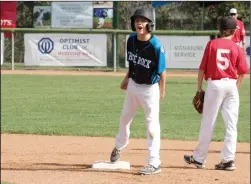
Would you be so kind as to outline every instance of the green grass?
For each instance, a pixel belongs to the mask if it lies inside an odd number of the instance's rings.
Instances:
[[[112,18],[105,18],[105,22],[110,23],[112,23]],[[93,22],[99,22],[99,18],[101,17],[94,17],[93,20]]]
[[[88,66],[53,66],[53,69],[52,66],[25,66],[24,63],[14,63],[14,69],[17,70],[30,70],[28,69],[37,70],[68,70],[66,71],[71,70],[79,71],[77,70],[86,71],[113,71],[113,67],[105,66],[106,67]],[[7,70],[11,70],[12,65],[10,64],[12,63],[5,62],[1,67],[1,69]],[[175,68],[173,69],[171,68],[167,70],[170,71],[198,71],[195,69],[179,69]],[[128,68],[122,67],[117,66],[117,71],[128,71]]]
[[[2,81],[1,119],[2,133],[18,133],[60,135],[108,136],[115,136],[119,127],[119,117],[122,109],[125,93],[118,88],[123,77],[93,76],[68,76],[38,75],[2,75],[1,79]],[[163,138],[185,140],[197,140],[200,126],[200,116],[193,108],[191,101],[196,89],[196,78],[172,78],[168,77],[166,85],[166,97],[161,103],[160,119]],[[245,142],[250,142],[250,87],[250,80],[246,78],[240,92],[240,112],[238,126],[238,141]],[[139,108],[132,124],[131,131],[131,137],[145,137],[146,133],[143,110]],[[224,136],[224,124],[220,115],[218,117],[213,138],[214,141],[222,141]]]
[[[1,181],[1,184],[15,184],[13,183],[3,181]]]

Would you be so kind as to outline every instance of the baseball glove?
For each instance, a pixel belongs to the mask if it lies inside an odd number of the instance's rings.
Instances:
[[[201,114],[203,111],[204,97],[205,93],[203,90],[200,92],[197,91],[195,96],[193,98],[193,103],[194,107],[199,114]]]

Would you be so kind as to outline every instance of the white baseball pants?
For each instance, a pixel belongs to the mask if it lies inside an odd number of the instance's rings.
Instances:
[[[130,130],[130,126],[132,122],[133,118],[136,114],[136,110],[140,105],[144,111],[147,130],[147,139],[149,155],[148,158],[148,163],[157,168],[160,164],[160,133],[159,110],[159,106],[160,94],[159,87],[158,83],[151,85],[141,85],[136,83],[131,79],[129,79],[126,95],[123,108],[120,119],[120,126],[119,131],[116,137],[116,143],[115,145],[117,149],[122,149],[126,147],[129,142]]]
[[[99,18],[99,20],[97,28],[101,28],[105,25],[104,24],[105,19],[103,18]]]
[[[221,107],[221,111],[225,126],[226,133],[225,134],[223,149],[221,151],[221,158],[222,162],[227,162],[231,160],[234,160],[235,156],[237,140],[237,127],[239,108],[239,96],[238,89],[236,84],[236,80],[232,79],[224,78],[220,80],[207,80],[207,88],[205,92],[205,96],[201,124],[199,136],[199,140],[198,145],[194,152],[194,159],[199,162],[205,163],[208,151],[212,136],[215,123],[217,117],[218,111]]]

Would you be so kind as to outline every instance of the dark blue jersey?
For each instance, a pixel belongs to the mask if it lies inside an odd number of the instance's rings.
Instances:
[[[108,15],[107,11],[102,10],[101,15],[100,13],[100,18],[101,18],[105,19]]]
[[[160,75],[165,69],[166,71],[166,64],[164,47],[156,36],[151,36],[151,38],[147,41],[140,41],[137,39],[137,35],[136,33],[132,33],[129,37],[127,41],[127,60],[129,63],[129,75],[128,77],[133,79],[136,83],[141,84],[152,84],[156,83],[160,81]]]

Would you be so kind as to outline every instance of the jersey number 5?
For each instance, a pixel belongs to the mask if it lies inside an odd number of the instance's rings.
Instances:
[[[217,59],[217,65],[220,69],[225,70],[229,67],[229,61],[227,57],[222,56],[222,54],[229,54],[230,52],[230,50],[228,49],[217,49],[217,57],[216,55]],[[224,65],[223,63],[224,61]]]

